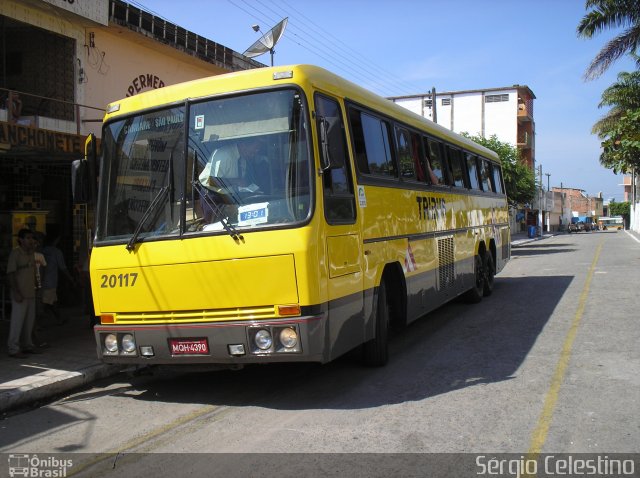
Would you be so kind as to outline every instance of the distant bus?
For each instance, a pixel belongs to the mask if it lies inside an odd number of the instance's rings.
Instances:
[[[600,217],[598,221],[598,225],[600,230],[620,230],[624,228],[624,222],[622,216],[614,216],[612,217]]]
[[[510,258],[510,235],[507,202],[499,157],[493,152],[319,67],[300,65],[255,69],[172,85],[109,104],[102,133],[96,231],[90,266],[95,312],[102,322],[94,328],[98,355],[104,362],[118,364],[221,364],[235,367],[252,363],[307,361],[325,363],[361,345],[365,363],[382,366],[387,360],[388,327],[405,325],[460,295],[475,303],[493,292],[494,277]],[[244,152],[259,156],[250,168]],[[242,175],[253,166],[252,180]]]

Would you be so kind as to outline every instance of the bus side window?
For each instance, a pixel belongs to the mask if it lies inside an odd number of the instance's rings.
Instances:
[[[412,145],[409,131],[403,128],[396,127],[396,139],[398,163],[399,164],[400,174],[403,179],[415,180],[416,178],[415,163],[420,161],[416,158],[414,158]]]
[[[490,169],[488,161],[484,159],[479,159],[479,165],[480,181],[482,186],[482,190],[487,192],[491,192],[490,175]]]
[[[427,157],[426,167],[431,184],[440,185],[445,185],[444,172],[441,159],[442,158],[440,145],[437,141],[424,137],[423,140]]]
[[[469,183],[470,189],[480,190],[480,185],[478,173],[477,160],[477,156],[468,153],[466,154],[467,164],[467,168],[469,175]]]
[[[421,145],[421,141],[420,137],[417,133],[411,132],[411,149],[417,177],[417,180],[421,182],[428,182],[426,177],[425,170],[425,159]]]
[[[502,180],[501,167],[493,163],[491,167],[492,171],[492,178],[493,190],[497,193],[502,194],[504,191],[503,184]]]
[[[359,171],[363,173],[379,176],[396,177],[396,168],[391,154],[389,132],[389,124],[385,121],[373,116],[355,109],[351,109],[349,114],[350,124],[353,136],[353,142]]]
[[[364,140],[364,134],[362,129],[362,125],[360,117],[360,111],[353,109],[349,109],[349,123],[352,134],[352,142],[355,158],[355,160],[358,171],[365,174],[370,174],[369,166],[368,165]]]
[[[464,172],[462,161],[462,154],[460,150],[453,148],[449,146],[448,148],[449,158],[450,176],[452,180],[452,185],[456,187],[463,188],[465,187]]]
[[[317,94],[315,98],[318,122],[323,121],[328,122],[335,131],[328,135],[328,140],[335,143],[328,146],[327,151],[331,151],[332,161],[325,157],[323,163],[331,166],[323,172],[323,186],[325,209],[325,218],[329,224],[343,223],[353,223],[356,217],[355,198],[351,176],[350,162],[348,156],[341,109],[337,101]],[[324,154],[323,148],[320,148],[320,154]]]

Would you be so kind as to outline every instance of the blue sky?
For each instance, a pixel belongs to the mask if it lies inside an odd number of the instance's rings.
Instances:
[[[594,81],[584,82],[583,74],[591,59],[615,32],[606,32],[590,40],[578,39],[575,28],[586,12],[583,0],[321,0],[139,0],[132,3],[241,53],[260,37],[250,26],[257,23],[264,33],[284,17],[289,17],[287,29],[275,50],[274,64],[310,63],[324,67],[384,96],[394,96],[425,93],[434,87],[439,91],[446,91],[502,87],[517,84],[529,86],[536,96],[534,111],[536,126],[536,163],[542,167],[544,185],[580,188],[592,196],[602,192],[605,199],[623,200],[622,178],[599,165],[600,141],[590,133],[592,125],[606,112],[598,107],[602,91],[614,82],[619,71],[632,71],[633,63],[626,59],[617,61],[604,76]],[[269,64],[269,53],[255,59]]]

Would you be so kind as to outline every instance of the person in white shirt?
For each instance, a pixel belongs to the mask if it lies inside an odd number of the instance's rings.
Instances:
[[[206,166],[200,175],[199,180],[206,187],[218,186],[220,184],[213,178],[222,178],[222,184],[227,183],[246,189],[251,192],[259,191],[266,194],[270,193],[271,185],[270,169],[268,159],[261,153],[262,145],[260,140],[255,137],[250,137],[231,144],[227,144],[215,150]]]

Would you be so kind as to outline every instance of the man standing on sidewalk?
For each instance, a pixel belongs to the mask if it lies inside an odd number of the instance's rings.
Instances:
[[[36,287],[35,250],[36,243],[32,231],[28,229],[21,229],[18,234],[18,240],[19,246],[13,249],[8,257],[7,274],[11,290],[12,305],[10,329],[8,341],[8,347],[9,357],[22,358],[27,357],[26,353],[41,353],[35,347],[32,341],[32,333],[35,321],[36,305]]]

